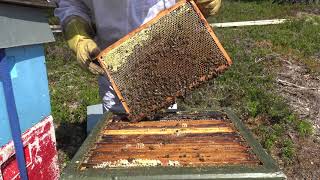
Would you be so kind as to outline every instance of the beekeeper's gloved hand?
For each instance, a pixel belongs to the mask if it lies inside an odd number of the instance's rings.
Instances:
[[[221,0],[195,0],[196,3],[199,8],[204,15],[204,16],[209,17],[207,16],[215,15],[219,10],[221,6]]]
[[[94,58],[100,53],[100,49],[97,45],[92,39],[94,32],[92,28],[89,24],[89,23],[80,17],[76,16],[71,16],[66,22],[63,27],[64,31],[65,37],[69,46],[74,52],[76,54],[77,60],[81,65],[83,67],[91,72],[91,73],[96,74],[103,74],[104,72],[103,70],[96,61],[94,63],[93,58]]]

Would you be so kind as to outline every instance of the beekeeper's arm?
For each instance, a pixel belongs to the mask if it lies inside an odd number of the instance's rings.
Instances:
[[[91,19],[90,17],[91,13],[88,7],[80,0],[55,0],[58,6],[55,10],[55,14],[60,20],[61,26],[62,24],[64,34],[66,39],[69,46],[74,52],[76,54],[77,60],[81,65],[83,67],[87,69],[94,74],[101,74],[104,72],[101,68],[97,63],[92,61],[93,58],[99,54],[100,50],[97,45],[93,40],[94,35],[94,31],[91,24]]]

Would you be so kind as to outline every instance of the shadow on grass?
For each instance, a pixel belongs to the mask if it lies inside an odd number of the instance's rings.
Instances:
[[[79,122],[72,123],[70,122],[66,123],[65,122],[61,123],[57,126],[56,131],[57,147],[58,151],[61,151],[67,155],[68,159],[72,159],[72,158],[75,154],[84,141],[86,137],[86,122],[79,123]]]

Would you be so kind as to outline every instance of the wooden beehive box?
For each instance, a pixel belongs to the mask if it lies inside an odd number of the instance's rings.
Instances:
[[[97,127],[84,144],[73,160],[71,164],[63,174],[64,179],[80,178],[123,179],[202,179],[227,178],[238,179],[255,178],[259,179],[264,178],[282,179],[286,177],[278,168],[272,159],[263,149],[241,122],[232,112],[226,110],[225,112],[180,113],[176,114],[163,114],[158,120],[135,123],[131,123],[117,120],[109,114],[105,118]]]

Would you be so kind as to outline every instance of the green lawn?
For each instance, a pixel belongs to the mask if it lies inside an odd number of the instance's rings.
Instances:
[[[56,35],[56,42],[47,44],[46,49],[47,57],[46,55],[50,91],[52,112],[56,126],[56,131],[57,145],[59,152],[60,169],[64,168],[81,145],[86,137],[86,106],[100,103],[100,99],[98,93],[98,87],[96,77],[92,75],[80,67],[76,61],[75,57],[71,51],[68,48],[61,35]]]
[[[88,72],[80,67],[77,63],[75,57],[71,51],[70,51],[60,35],[57,35],[55,43],[51,43],[46,46],[47,56],[47,60],[48,74],[50,87],[51,101],[53,114],[55,118],[56,123],[67,122],[84,122],[86,118],[86,107],[89,105],[100,103],[100,99],[98,95],[98,87],[95,76],[92,75]]]
[[[185,108],[205,108],[219,106],[226,106],[231,107],[238,112],[238,115],[245,119],[264,118],[263,122],[254,126],[253,129],[260,138],[264,147],[271,150],[275,145],[284,151],[280,154],[289,160],[295,154],[287,153],[287,147],[291,146],[290,139],[284,135],[289,131],[295,131],[302,136],[312,133],[312,128],[307,121],[298,119],[279,94],[275,90],[275,77],[280,67],[280,62],[276,60],[276,56],[287,56],[298,57],[302,62],[309,63],[311,70],[315,73],[319,73],[319,64],[315,62],[312,57],[319,52],[320,37],[319,33],[320,25],[320,20],[318,17],[314,22],[303,19],[294,20],[285,24],[272,26],[260,26],[240,28],[224,28],[216,29],[217,35],[233,60],[234,63],[230,69],[207,86],[200,89],[184,100],[184,104]],[[267,59],[259,63],[259,59]],[[308,124],[301,129],[302,124]]]
[[[214,29],[219,39],[231,57],[234,63],[228,71],[209,84],[194,92],[180,103],[186,109],[195,109],[213,108],[223,106],[232,107],[247,124],[252,130],[265,148],[274,155],[278,156],[284,162],[284,166],[294,165],[294,161],[296,149],[299,145],[290,138],[289,134],[295,134],[301,139],[308,138],[312,135],[314,130],[308,119],[302,119],[297,116],[282,97],[276,90],[276,85],[275,80],[278,72],[281,71],[281,60],[285,59],[293,59],[307,66],[311,74],[318,76],[320,73],[319,55],[320,51],[320,17],[308,14],[315,9],[319,9],[319,6],[295,5],[294,6],[284,5],[284,6],[272,4],[266,1],[257,2],[249,1],[225,1],[220,13],[217,17],[209,18],[210,23],[220,22],[253,20],[277,18],[286,18],[290,19],[287,23],[279,25],[243,27],[235,28],[216,28]]]
[[[291,18],[296,15],[300,11],[306,11],[304,12],[316,11],[319,9],[319,5],[294,4],[284,4],[280,5],[275,3],[273,5],[272,1],[264,0],[222,0],[223,3],[219,12],[216,16],[207,18],[211,22],[225,22],[244,21],[259,20],[279,18]]]
[[[223,6],[218,16],[209,18],[210,22],[221,22],[283,18],[291,19],[287,23],[279,25],[245,27],[233,28],[215,28],[214,30],[223,45],[231,57],[234,63],[229,70],[215,80],[211,81],[179,102],[179,106],[184,109],[214,109],[222,106],[231,107],[247,124],[252,130],[265,148],[270,152],[278,152],[274,155],[283,160],[285,166],[292,165],[296,150],[296,142],[290,138],[287,133],[295,133],[300,139],[312,137],[313,128],[308,120],[299,118],[276,90],[275,78],[281,69],[281,59],[294,59],[306,65],[312,75],[320,75],[320,65],[319,61],[320,51],[320,16],[311,15],[313,11],[320,9],[320,5],[279,5],[266,1],[229,1],[223,1]],[[53,115],[56,123],[84,123],[86,116],[86,106],[99,103],[98,90],[95,77],[79,67],[71,51],[69,51],[61,36],[56,36],[57,42],[47,45],[47,62]]]

